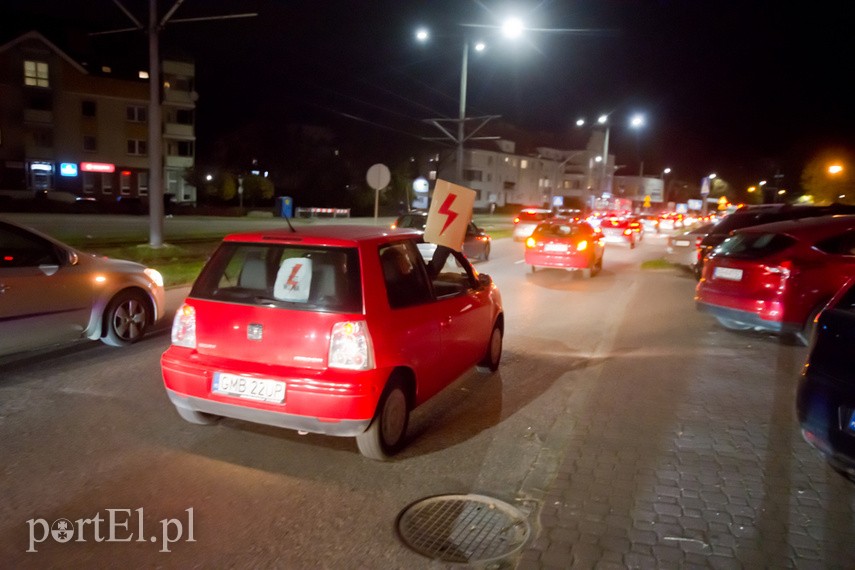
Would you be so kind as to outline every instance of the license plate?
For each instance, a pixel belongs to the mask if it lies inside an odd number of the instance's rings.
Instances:
[[[684,240],[677,240],[674,242],[676,246],[686,246],[690,245],[690,241]]]
[[[219,372],[214,374],[212,386],[212,392],[230,396],[265,402],[280,403],[284,401],[285,395],[285,382],[268,379],[252,378],[228,373]]]
[[[545,244],[544,251],[551,252],[567,252],[569,247],[565,244]]]
[[[744,270],[731,268],[721,267],[716,267],[713,274],[714,278],[726,280],[736,281],[740,281],[742,279],[743,271]]]

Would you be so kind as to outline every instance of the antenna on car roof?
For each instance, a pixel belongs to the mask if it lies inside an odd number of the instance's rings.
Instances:
[[[290,221],[290,217],[286,216],[284,216],[284,218],[286,221],[292,233],[297,233],[295,228],[293,226]]]

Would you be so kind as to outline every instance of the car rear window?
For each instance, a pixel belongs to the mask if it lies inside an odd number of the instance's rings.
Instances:
[[[782,234],[770,233],[759,233],[747,232],[745,233],[738,233],[727,238],[715,251],[716,255],[742,259],[758,259],[784,250],[797,242],[794,238]]]
[[[424,230],[426,225],[427,216],[417,215],[419,216],[411,215],[405,215],[400,217],[395,226],[399,228],[411,228],[420,230]]]
[[[545,224],[539,224],[535,229],[534,234],[544,237],[571,237],[579,235],[586,235],[591,233],[591,231],[588,227],[576,224],[557,224],[547,223]]]
[[[551,214],[544,212],[533,212],[523,211],[518,215],[519,221],[541,221],[547,219]]]
[[[190,293],[191,297],[224,302],[302,310],[341,312],[362,312],[362,297],[358,250],[354,248],[317,247],[296,245],[225,242],[219,247],[201,272]]]

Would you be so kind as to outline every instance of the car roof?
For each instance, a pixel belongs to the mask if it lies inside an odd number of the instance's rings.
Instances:
[[[394,237],[421,237],[423,232],[418,230],[407,228],[396,229],[392,230],[385,226],[356,225],[344,224],[338,225],[330,224],[304,227],[300,226],[294,231],[288,228],[268,229],[252,232],[235,233],[225,236],[224,241],[231,242],[282,243],[304,243],[308,245],[352,246],[360,242],[387,241]]]
[[[818,239],[837,234],[848,229],[855,229],[855,215],[831,215],[794,219],[747,227],[736,231],[735,233],[777,233],[786,234],[798,238],[810,237]]]

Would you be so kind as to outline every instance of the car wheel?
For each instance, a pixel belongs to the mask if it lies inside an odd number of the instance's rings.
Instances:
[[[132,291],[123,291],[116,295],[109,303],[105,315],[105,330],[101,341],[108,345],[118,347],[126,346],[135,343],[143,337],[148,327],[150,320],[148,299],[140,293]]]
[[[489,260],[490,252],[490,244],[486,245],[483,253],[482,258],[483,261],[487,261]]]
[[[482,372],[495,372],[499,367],[502,353],[503,343],[503,334],[499,323],[496,323],[491,334],[487,348],[484,356],[475,368]]]
[[[535,273],[537,269],[536,266],[532,265],[531,266],[531,272],[534,273]]]
[[[753,327],[749,324],[745,323],[728,318],[724,317],[716,317],[716,318],[720,325],[730,330],[741,331],[749,330]]]
[[[357,447],[362,455],[373,460],[386,460],[403,448],[409,419],[409,407],[402,381],[392,378],[380,398],[375,416],[366,431],[356,436]]]
[[[219,421],[220,417],[213,415],[189,409],[175,406],[175,408],[180,417],[187,422],[198,425],[213,425]]]
[[[591,278],[592,274],[592,270],[589,266],[588,268],[583,268],[582,271],[582,275],[583,279],[587,279]]]
[[[636,244],[634,240],[630,241],[630,249],[634,249]]]

